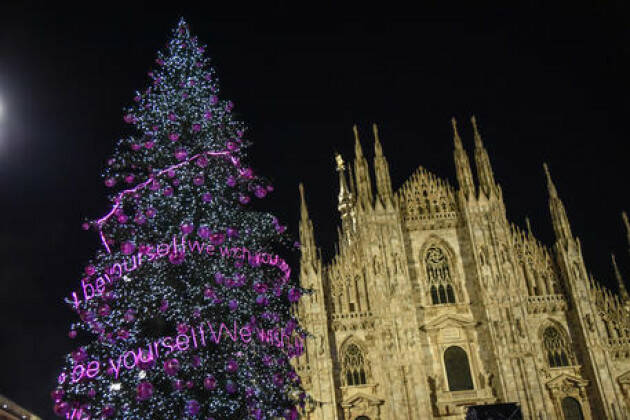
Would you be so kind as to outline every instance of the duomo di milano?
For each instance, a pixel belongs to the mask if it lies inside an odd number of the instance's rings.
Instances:
[[[302,246],[300,281],[315,292],[303,298],[297,308],[301,323],[314,335],[307,342],[305,354],[293,362],[312,399],[303,412],[304,420],[383,420],[464,419],[468,406],[511,402],[519,405],[524,419],[630,419],[630,298],[613,259],[621,296],[612,293],[593,278],[584,262],[580,241],[573,233],[561,198],[545,165],[551,219],[556,236],[552,247],[537,241],[529,227],[524,230],[507,220],[502,190],[495,180],[489,157],[473,117],[475,177],[453,120],[457,189],[421,167],[396,191],[392,190],[388,166],[374,125],[375,156],[374,161],[375,191],[355,126],[355,160],[348,166],[337,156],[339,179],[338,207],[341,219],[338,250],[330,262],[323,262],[317,248],[302,185],[300,235]],[[624,220],[630,240],[630,227],[624,214]]]

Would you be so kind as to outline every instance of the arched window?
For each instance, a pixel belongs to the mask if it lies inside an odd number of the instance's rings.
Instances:
[[[426,272],[430,290],[432,304],[443,304],[456,302],[454,290],[452,284],[452,279],[448,260],[443,250],[438,247],[430,247],[427,251],[425,258]]]
[[[550,326],[545,329],[543,333],[543,345],[549,366],[553,368],[558,367],[569,366],[572,358],[571,355],[572,354],[562,333],[557,328]]]
[[[355,344],[351,344],[345,349],[343,360],[343,371],[342,378],[345,378],[346,386],[366,385],[366,365],[364,356],[359,347]]]
[[[569,397],[565,397],[562,401],[562,409],[564,420],[584,420],[584,418],[581,407],[580,403],[574,398]]]
[[[444,352],[444,362],[448,381],[449,391],[454,391],[471,390],[474,388],[469,366],[467,354],[461,347],[455,346],[451,346]]]

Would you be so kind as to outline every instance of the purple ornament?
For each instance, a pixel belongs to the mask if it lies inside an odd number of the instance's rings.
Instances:
[[[235,228],[229,227],[226,229],[226,233],[229,238],[237,238],[238,236],[238,230]]]
[[[124,320],[127,322],[133,322],[135,319],[135,312],[133,309],[129,309],[125,312],[124,316]]]
[[[173,179],[172,181],[172,185],[175,186],[175,187],[180,185],[180,180],[178,179]]]
[[[267,289],[267,285],[264,283],[260,282],[256,282],[253,286],[254,291],[255,291],[259,294],[265,293]]]
[[[212,201],[212,194],[210,193],[204,193],[202,196],[202,200],[207,203]]]
[[[176,121],[177,118],[175,114],[171,112],[172,113],[169,113],[167,117],[169,121],[174,121],[172,122]]]
[[[187,153],[186,149],[182,148],[180,148],[175,151],[175,157],[178,161],[182,161],[186,159],[187,157]]]
[[[261,199],[265,197],[267,193],[267,190],[264,188],[260,186],[257,186],[255,189],[255,193],[256,197]]]
[[[232,394],[236,393],[237,389],[236,385],[233,381],[229,380],[226,383],[226,391],[228,394]]]
[[[277,373],[273,375],[273,380],[272,380],[275,386],[276,385],[278,387],[282,386],[284,382],[281,374],[279,373]]]
[[[208,390],[212,390],[216,388],[217,382],[215,378],[211,375],[209,376],[207,376],[204,380],[204,388]]]
[[[81,225],[81,226],[83,230],[89,230],[90,226],[89,223],[85,222]]]
[[[96,396],[96,390],[92,388],[88,391],[88,397],[93,398]]]
[[[175,358],[171,358],[164,362],[164,370],[167,375],[172,376],[176,375],[180,368],[180,364],[178,360]]]
[[[146,141],[144,144],[144,145],[146,149],[150,149],[153,148],[154,144],[154,142],[152,141]]]
[[[76,338],[77,334],[77,331],[75,330],[70,330],[68,334],[68,337],[72,339]]]
[[[115,410],[113,406],[109,405],[108,405],[103,408],[102,413],[103,417],[111,417],[115,414]]]
[[[171,142],[176,142],[179,138],[179,134],[177,133],[170,133],[168,136],[169,140],[173,141]]]
[[[250,201],[250,197],[246,195],[240,195],[239,200],[240,203],[244,205],[248,204]]]
[[[167,299],[166,301],[165,299],[161,301],[161,307],[160,305],[159,309],[161,312],[165,312],[168,308],[169,304]]]
[[[178,380],[173,381],[172,385],[175,390],[180,391],[183,389],[184,389],[185,385],[184,381],[180,379],[176,379]]]
[[[192,131],[196,133],[200,131],[201,129],[201,125],[199,124],[193,124],[192,127]]]
[[[212,119],[213,115],[211,111],[205,111],[204,115],[204,119],[208,120]]]
[[[151,218],[155,217],[156,213],[157,213],[156,209],[152,208],[148,208],[145,213],[147,217],[148,218],[152,219]]]
[[[178,252],[174,253],[170,253],[169,256],[169,260],[172,264],[177,265],[178,265],[184,262],[185,257],[184,253]]]
[[[124,179],[126,183],[130,184],[134,181],[135,177],[133,174],[127,174]]]
[[[186,388],[191,389],[194,387],[194,382],[191,380],[190,380],[186,382]]]
[[[170,187],[168,187],[164,189],[163,194],[165,196],[170,196],[172,195],[174,190]]]
[[[117,216],[117,221],[122,224],[125,224],[128,220],[128,216],[124,214],[121,214]]]
[[[200,411],[200,404],[195,400],[190,400],[188,401],[187,401],[185,410],[187,415],[192,416],[196,416]]]
[[[226,145],[228,150],[233,151],[237,150],[239,148],[237,143],[230,141],[228,141]]]
[[[195,355],[192,358],[192,363],[193,367],[199,367],[201,364],[201,358],[199,356]]]
[[[233,373],[237,371],[238,369],[238,365],[236,361],[234,360],[229,360],[226,365],[226,371],[230,373]]]
[[[141,225],[145,223],[146,222],[146,218],[145,217],[142,213],[138,213],[134,218],[134,222],[139,225]]]
[[[235,311],[236,310],[238,306],[238,302],[235,300],[230,300],[228,304],[228,306],[231,311]]]
[[[204,168],[206,167],[208,163],[208,159],[204,156],[200,156],[196,161],[196,165],[202,168]]]
[[[123,118],[125,123],[131,124],[135,122],[135,117],[131,114],[125,114]]]
[[[82,347],[72,352],[72,358],[75,362],[79,363],[86,359],[87,358],[87,354],[86,350]]]
[[[70,408],[70,404],[64,401],[60,401],[55,404],[53,408],[54,413],[59,417],[63,417],[69,412]]]
[[[84,270],[87,275],[90,276],[94,275],[96,271],[95,267],[91,265],[87,265]]]
[[[183,323],[179,323],[177,326],[177,330],[179,334],[185,334],[188,330],[189,329],[188,325],[187,325]]]
[[[131,255],[135,250],[135,246],[132,242],[126,241],[121,246],[121,252],[125,255]]]
[[[108,178],[105,180],[105,184],[106,186],[111,188],[112,187],[116,184],[116,180],[113,178]]]
[[[161,186],[159,182],[160,181],[158,181],[154,179],[150,184],[149,189],[152,191],[157,191],[159,190]]]
[[[211,105],[216,105],[214,104],[218,103],[218,97],[215,95],[211,95],[209,101]]]
[[[228,102],[225,107],[226,111],[230,112],[233,108],[234,107],[234,103],[232,101],[228,101]]]
[[[204,184],[205,180],[203,176],[199,175],[193,179],[193,184],[196,186],[200,186]]]
[[[117,334],[117,336],[121,339],[126,340],[129,336],[129,332],[125,329],[120,329]]]
[[[211,231],[210,230],[207,226],[202,226],[198,229],[197,233],[200,237],[204,239],[208,239],[210,235]]]
[[[175,170],[171,169],[170,168],[167,172],[167,176],[170,178],[176,177],[175,176]]]
[[[140,150],[142,146],[139,144],[133,144],[132,143],[131,148],[133,151],[137,151]]]
[[[58,388],[54,390],[50,394],[53,401],[58,402],[63,398],[64,394],[64,390],[59,388]]]
[[[111,313],[111,309],[109,305],[105,304],[102,304],[98,309],[98,314],[103,317],[108,315]]]
[[[143,401],[148,399],[152,397],[153,391],[153,385],[149,382],[145,381],[140,383],[137,387],[136,392],[137,390],[137,398],[139,401]]]
[[[300,299],[301,293],[300,291],[294,288],[291,288],[288,293],[288,300],[293,303],[297,302]]]
[[[183,234],[187,234],[191,233],[194,229],[194,225],[191,223],[185,223],[181,225],[180,228]]]
[[[227,178],[226,183],[228,186],[233,187],[236,185],[236,181],[234,177],[231,176]]]
[[[218,246],[224,243],[225,239],[225,235],[222,233],[214,233],[210,235],[210,241],[213,245]]]
[[[212,298],[216,297],[216,294],[213,289],[206,287],[204,290],[203,295],[204,293],[204,297],[208,298]]]

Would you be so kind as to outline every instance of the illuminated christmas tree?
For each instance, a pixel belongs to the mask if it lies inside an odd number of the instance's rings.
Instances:
[[[281,255],[294,246],[275,216],[251,209],[250,201],[263,198],[274,188],[246,165],[245,125],[232,116],[233,103],[219,98],[218,78],[203,49],[181,19],[164,51],[159,53],[149,86],[134,97],[134,104],[125,110],[124,117],[134,134],[120,140],[104,172],[104,183],[112,189],[112,210],[98,220],[86,222],[83,228],[96,230],[104,246],[87,265],[75,292],[66,301],[81,319],[72,325],[69,336],[84,343],[68,356],[52,395],[55,414],[64,418],[161,419],[199,418],[203,420],[297,418],[297,407],[305,398],[289,359],[301,354],[304,334],[290,310],[303,293]]]

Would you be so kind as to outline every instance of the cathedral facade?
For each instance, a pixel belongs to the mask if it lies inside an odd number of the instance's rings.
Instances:
[[[555,242],[551,247],[536,240],[528,224],[525,230],[508,221],[502,191],[495,179],[488,155],[473,117],[475,178],[453,119],[456,188],[421,167],[396,191],[392,190],[388,165],[374,125],[374,183],[355,127],[355,161],[347,167],[340,155],[336,157],[339,177],[338,207],[341,219],[337,249],[331,261],[324,263],[316,246],[303,188],[300,184],[301,207],[300,238],[302,246],[300,282],[314,292],[301,298],[297,311],[301,324],[313,335],[306,340],[305,353],[293,362],[310,397],[301,417],[308,420],[383,420],[464,419],[469,406],[506,403],[517,403],[525,420],[630,419],[630,299],[613,258],[620,294],[614,294],[594,280],[583,260],[580,241],[572,232],[567,214],[546,165],[545,170]],[[630,227],[624,213],[624,220],[630,241]]]

